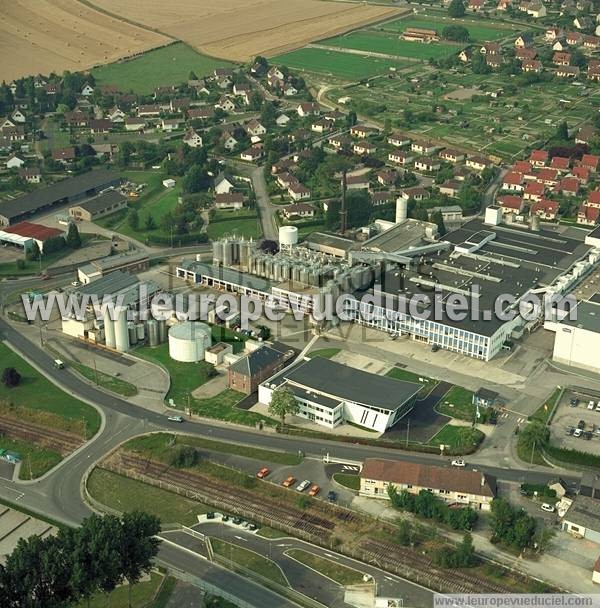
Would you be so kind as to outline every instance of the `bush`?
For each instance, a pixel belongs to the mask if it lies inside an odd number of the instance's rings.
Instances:
[[[8,367],[3,370],[2,378],[2,382],[6,387],[11,388],[18,386],[21,380],[21,376],[17,370],[13,367]]]
[[[170,454],[169,463],[172,466],[176,468],[190,468],[197,464],[199,460],[199,455],[197,451],[194,447],[187,445],[176,445]]]

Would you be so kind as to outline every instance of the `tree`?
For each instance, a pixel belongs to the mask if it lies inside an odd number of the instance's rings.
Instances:
[[[459,18],[465,16],[465,8],[464,4],[462,0],[451,0],[448,9],[448,15],[453,18]]]
[[[34,240],[32,245],[27,252],[27,258],[30,260],[38,260],[41,254],[37,241]]]
[[[8,367],[3,370],[2,377],[2,382],[7,388],[11,388],[15,387],[19,385],[21,380],[21,376],[19,372],[13,367]]]
[[[207,174],[201,165],[194,165],[188,169],[183,178],[182,184],[183,190],[187,193],[197,193],[207,188],[209,184]]]
[[[137,231],[139,228],[139,215],[137,209],[134,208],[129,211],[127,218],[128,224],[130,228],[134,231]]]
[[[145,219],[144,226],[147,231],[151,231],[156,229],[157,226],[153,216],[150,214],[148,214]]]
[[[157,554],[160,541],[155,537],[160,531],[160,520],[155,516],[138,511],[123,514],[121,521],[121,567],[123,575],[128,582],[128,604],[131,608],[131,594],[132,586],[138,583],[142,575],[149,572],[153,568],[152,560]]]
[[[566,141],[569,139],[569,135],[568,126],[566,121],[562,121],[558,124],[556,134],[556,139],[557,139],[561,141]]]
[[[443,28],[442,33],[442,38],[446,40],[454,41],[459,42],[468,42],[470,37],[469,32],[464,26],[456,25],[450,25]]]
[[[170,455],[169,462],[170,465],[176,468],[189,468],[197,464],[199,459],[197,450],[192,446],[180,444],[175,446]]]
[[[398,521],[398,528],[395,535],[396,541],[400,544],[404,546],[408,546],[413,542],[413,537],[411,528],[410,523],[408,520],[403,519]]]
[[[540,449],[547,444],[549,436],[549,430],[542,422],[533,420],[532,422],[525,426],[519,436],[519,443],[523,450],[528,455],[531,451],[532,459],[536,449]]]
[[[491,72],[490,68],[487,63],[485,55],[478,52],[474,52],[472,56],[471,66],[473,73],[478,74],[485,74]]]
[[[81,247],[82,243],[81,237],[77,226],[72,222],[68,224],[69,226],[66,239],[66,243],[69,248],[74,249],[78,249]]]
[[[460,567],[472,567],[475,563],[476,559],[472,536],[468,531],[463,536],[462,541],[455,551],[455,566]]]
[[[298,413],[299,409],[299,405],[290,389],[284,386],[276,388],[273,392],[268,410],[270,414],[280,417],[282,426],[285,424],[285,417],[289,414],[294,415]]]

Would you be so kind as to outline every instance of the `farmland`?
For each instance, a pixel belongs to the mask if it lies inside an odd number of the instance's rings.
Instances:
[[[235,61],[246,61],[258,55],[271,56],[301,47],[314,40],[338,34],[401,14],[397,8],[350,3],[326,2],[315,0],[289,0],[284,3],[273,0],[224,0],[218,3],[199,3],[195,0],[174,0],[168,3],[150,2],[143,0],[131,0],[125,3],[120,0],[91,0],[95,6],[110,13],[151,29],[155,28],[174,38],[182,40],[205,54]]]
[[[428,16],[408,17],[389,22],[379,27],[386,31],[395,32],[399,34],[409,27],[416,28],[435,29],[440,35],[443,28],[449,25],[459,25],[465,27],[469,32],[471,40],[481,42],[496,40],[509,36],[515,32],[521,29],[516,26],[510,26],[506,24],[499,24],[489,20],[450,19],[446,17]]]
[[[131,60],[109,64],[94,69],[92,73],[98,83],[115,85],[124,91],[132,91],[138,94],[150,94],[156,87],[175,85],[187,81],[189,73],[193,71],[200,78],[208,75],[217,67],[229,67],[229,62],[202,55],[183,43],[177,43],[162,48],[153,50]]]
[[[397,61],[346,53],[333,50],[310,48],[301,49],[273,58],[273,62],[279,63],[293,69],[309,71],[341,78],[354,80],[366,78],[386,72],[391,68],[398,69],[406,65]]]
[[[426,44],[400,40],[397,35],[372,31],[363,30],[346,35],[328,39],[322,42],[325,46],[359,50],[360,51],[379,53],[384,55],[405,57],[415,59],[426,60],[432,58],[437,59],[458,53],[463,48],[459,45],[442,43]]]
[[[22,0],[17,3],[6,0],[0,0],[0,54],[4,57],[0,69],[0,79],[9,82],[15,78],[32,74],[84,70],[100,64],[112,62],[169,43],[169,38],[104,14],[75,0]]]

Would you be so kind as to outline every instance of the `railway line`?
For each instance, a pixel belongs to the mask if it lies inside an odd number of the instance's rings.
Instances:
[[[40,425],[33,423],[6,417],[0,418],[0,434],[4,434],[10,437],[31,443],[38,446],[53,450],[59,453],[63,456],[70,454],[84,443],[84,439],[74,434],[56,429],[49,429]]]

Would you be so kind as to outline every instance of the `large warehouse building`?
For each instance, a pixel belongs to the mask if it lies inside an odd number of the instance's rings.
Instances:
[[[117,186],[121,181],[118,175],[109,170],[100,169],[62,180],[44,188],[39,189],[10,200],[0,201],[0,225],[11,225],[25,220],[40,212],[49,211],[53,208],[85,199],[91,197],[112,186]]]
[[[396,380],[362,371],[321,357],[316,357],[304,361],[285,369],[259,385],[259,402],[268,405],[271,400],[273,391],[279,387],[287,387],[292,391],[300,407],[299,416],[332,429],[346,421],[382,433],[411,411],[421,388],[420,384]]]

